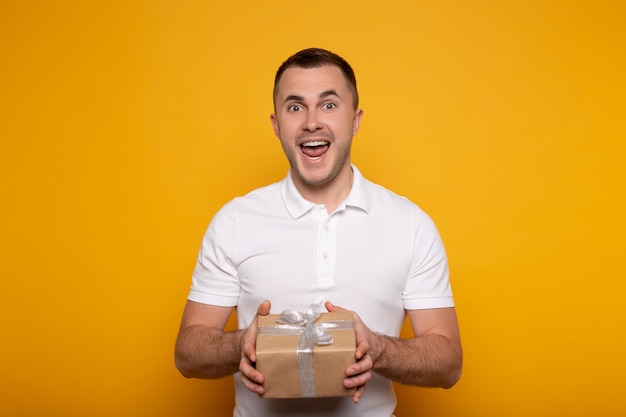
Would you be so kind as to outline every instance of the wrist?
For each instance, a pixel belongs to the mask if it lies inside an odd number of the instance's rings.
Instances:
[[[387,336],[380,334],[376,333],[372,333],[371,343],[370,354],[373,364],[374,370],[385,367],[384,362],[384,353],[386,349],[387,342]]]

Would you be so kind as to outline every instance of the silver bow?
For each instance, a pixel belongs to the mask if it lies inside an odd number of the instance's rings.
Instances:
[[[302,336],[300,339],[298,349],[312,349],[314,345],[324,346],[333,344],[334,340],[332,335],[327,328],[332,327],[323,323],[319,324],[314,324],[321,314],[321,306],[324,300],[319,297],[311,306],[306,314],[296,310],[284,310],[279,316],[276,321],[279,323],[289,325],[304,326]]]

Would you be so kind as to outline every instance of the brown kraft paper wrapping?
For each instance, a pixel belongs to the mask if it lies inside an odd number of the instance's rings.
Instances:
[[[258,316],[259,333],[257,337],[256,350],[257,358],[256,367],[265,377],[263,398],[302,398],[301,381],[304,376],[299,373],[298,344],[302,334],[270,334],[276,326],[281,326],[276,321],[279,315]],[[313,372],[314,388],[314,397],[328,397],[351,396],[356,392],[355,388],[348,389],[344,388],[343,383],[347,367],[355,362],[355,335],[352,324],[353,316],[351,312],[336,312],[332,313],[321,313],[315,324],[327,322],[351,322],[348,329],[329,329],[334,341],[331,345],[323,346],[314,345],[312,356],[312,367],[306,366],[308,370]]]

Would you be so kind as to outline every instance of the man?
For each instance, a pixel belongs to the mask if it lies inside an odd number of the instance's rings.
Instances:
[[[236,396],[235,417],[367,416],[390,417],[396,406],[391,380],[418,386],[449,388],[455,384],[461,373],[462,353],[456,316],[449,280],[446,254],[437,230],[429,217],[410,201],[366,180],[351,162],[350,152],[353,137],[359,130],[363,112],[358,106],[358,94],[353,69],[340,57],[323,49],[308,49],[295,54],[282,64],[275,77],[273,128],[290,163],[286,179],[230,201],[216,214],[204,237],[176,345],[176,365],[185,377],[218,378],[235,373]],[[262,399],[264,377],[254,366],[257,316],[289,309],[305,310],[318,296],[325,296],[328,311],[350,310],[354,312],[357,362],[346,369],[345,388],[357,387],[354,397],[299,399]],[[408,314],[415,337],[403,340],[398,338],[404,319]],[[225,333],[224,328],[235,307],[240,330]]]

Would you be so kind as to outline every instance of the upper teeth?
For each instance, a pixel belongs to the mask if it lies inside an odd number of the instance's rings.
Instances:
[[[326,144],[326,142],[324,141],[318,140],[320,141],[312,141],[304,143],[302,146],[312,147],[317,146],[321,146]]]

